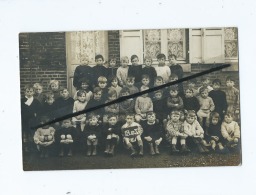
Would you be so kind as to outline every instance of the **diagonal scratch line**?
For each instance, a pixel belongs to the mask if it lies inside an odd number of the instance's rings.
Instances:
[[[90,112],[113,104],[119,103],[126,100],[133,98],[135,98],[144,94],[156,91],[182,82],[189,80],[211,73],[231,66],[230,64],[224,64],[217,67],[212,68],[205,71],[200,72],[184,78],[171,82],[169,82],[160,86],[154,87],[147,90],[136,93],[131,95],[120,97],[117,99],[107,103],[103,104],[84,110],[66,115],[55,119],[46,123],[33,127],[33,128],[37,128],[52,124],[66,119]]]

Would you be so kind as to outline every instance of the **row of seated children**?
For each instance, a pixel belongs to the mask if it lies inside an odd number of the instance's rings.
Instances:
[[[144,152],[144,144],[148,146],[150,155],[160,154],[159,146],[165,138],[171,145],[171,152],[176,153],[180,151],[176,148],[177,140],[180,140],[181,149],[180,152],[184,153],[191,152],[186,142],[191,141],[196,145],[200,153],[204,153],[209,151],[206,146],[210,146],[214,150],[217,148],[220,152],[228,148],[237,146],[240,138],[240,130],[237,122],[233,121],[231,114],[226,114],[222,124],[218,113],[214,112],[211,115],[211,123],[208,130],[209,134],[206,136],[204,131],[196,119],[196,115],[193,110],[187,112],[185,121],[183,123],[180,119],[180,111],[172,111],[165,130],[164,129],[156,118],[156,114],[153,112],[147,112],[147,121],[142,121],[138,123],[134,121],[135,117],[134,113],[126,113],[125,122],[121,123],[118,119],[118,116],[114,114],[108,115],[108,122],[104,124],[100,122],[98,115],[91,113],[88,117],[88,123],[80,134],[75,127],[71,123],[71,119],[66,119],[62,121],[61,129],[55,130],[53,126],[47,125],[37,129],[34,135],[34,141],[40,153],[40,157],[48,157],[53,145],[55,144],[59,151],[59,156],[72,156],[73,147],[79,140],[83,142],[87,149],[86,156],[93,156],[97,155],[97,149],[98,145],[104,145],[105,149],[104,153],[109,156],[113,156],[115,148],[119,142],[122,142],[126,148],[130,150],[130,154],[133,158],[136,155],[143,156]],[[43,124],[49,121],[49,117],[41,116],[41,123]]]

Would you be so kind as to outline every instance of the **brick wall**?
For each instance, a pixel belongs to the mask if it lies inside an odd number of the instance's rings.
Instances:
[[[120,58],[120,46],[119,35],[119,31],[117,30],[115,31],[108,31],[108,44],[109,56],[108,60],[109,59],[113,56],[115,56],[117,60],[118,65],[119,64]]]
[[[20,81],[21,91],[26,84],[32,84],[36,82],[42,83],[45,91],[47,91],[48,87],[48,83],[51,79],[55,79],[60,81],[61,85],[67,86],[66,77],[67,73],[66,58],[65,33],[22,33],[19,35],[20,53]]]

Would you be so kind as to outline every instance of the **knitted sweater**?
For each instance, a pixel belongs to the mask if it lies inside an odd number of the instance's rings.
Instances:
[[[159,66],[155,67],[155,68],[157,75],[157,76],[161,76],[163,79],[164,83],[167,83],[169,80],[169,78],[171,74],[170,68],[167,66]]]
[[[135,112],[138,114],[142,114],[146,113],[150,111],[153,111],[153,103],[151,99],[152,98],[146,97],[138,97],[135,102]]]
[[[233,121],[230,123],[223,122],[221,126],[221,132],[222,136],[226,139],[229,137],[234,138],[240,138],[240,129],[238,123],[234,121]]]
[[[186,121],[184,121],[184,132],[189,136],[200,136],[204,134],[204,130],[203,129],[197,120],[196,120],[191,124],[190,124]]]
[[[201,110],[208,111],[212,111],[216,108],[215,107],[214,103],[211,97],[201,98],[203,97],[199,96],[198,99],[200,107]]]
[[[54,139],[55,129],[53,127],[50,127],[46,128],[38,128],[35,132],[33,139],[34,139],[35,144],[39,144],[40,142],[39,137],[42,136],[52,136],[53,138],[53,140],[50,142],[54,142]]]

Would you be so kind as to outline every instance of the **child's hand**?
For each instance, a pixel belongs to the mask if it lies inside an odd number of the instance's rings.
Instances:
[[[93,136],[91,135],[87,137],[90,141],[91,140],[93,139]]]
[[[228,141],[232,141],[234,140],[230,137],[228,137],[227,139]]]
[[[238,143],[238,138],[234,138],[233,142],[234,141],[236,143]]]
[[[116,134],[112,134],[112,138],[117,138],[117,135]]]
[[[235,114],[239,114],[240,113],[239,109],[236,109],[235,112]]]
[[[149,136],[143,138],[147,141],[151,141],[153,139]]]
[[[78,120],[81,120],[83,117],[83,115],[80,115],[76,116],[77,121]]]
[[[211,136],[211,137],[214,141],[218,141],[220,139],[216,136]]]
[[[162,142],[158,139],[158,140],[155,141],[155,144],[158,145]]]
[[[107,138],[109,141],[111,139],[111,135],[108,135]]]

